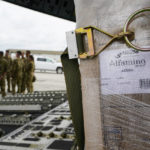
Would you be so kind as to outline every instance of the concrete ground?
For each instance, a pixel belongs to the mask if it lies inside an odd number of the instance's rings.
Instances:
[[[36,78],[36,82],[34,82],[34,91],[47,91],[62,90],[66,90],[65,80],[64,78],[64,74],[57,74],[54,72],[42,72],[36,71],[35,74]],[[7,93],[7,95],[11,95],[11,93]],[[0,93],[0,99],[2,98]],[[7,91],[7,86],[6,88]],[[7,85],[7,83],[5,84]],[[16,89],[17,91],[17,88]],[[27,91],[26,92],[27,94]]]
[[[37,80],[36,81],[34,84],[34,91],[42,91],[57,90],[66,90],[66,87],[64,78],[64,74],[57,74],[53,72],[40,72],[36,71],[35,74]]]

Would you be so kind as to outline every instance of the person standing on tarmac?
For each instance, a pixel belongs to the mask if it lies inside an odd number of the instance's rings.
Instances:
[[[33,91],[33,81],[35,66],[34,62],[34,58],[31,54],[29,57],[29,63],[27,65],[27,69],[26,67],[27,71],[26,69],[27,73],[27,89],[28,93],[32,93]]]
[[[5,87],[5,79],[7,71],[7,62],[4,58],[3,56],[3,52],[1,50],[0,52],[0,85],[2,97],[6,96]]]
[[[18,89],[17,93],[21,93],[22,78],[22,67],[23,69],[22,61],[20,57],[21,57],[21,51],[17,51],[16,55],[16,59],[13,61],[12,70],[12,92],[13,96],[16,92],[15,90],[17,84]]]
[[[8,87],[7,92],[11,92],[10,88],[11,84],[11,74],[12,64],[12,60],[9,54],[9,50],[6,50],[5,57],[4,58],[6,59],[8,66],[6,77],[7,83],[7,89]]]
[[[25,69],[26,65],[25,67],[26,63],[26,60],[24,56],[24,52],[22,52],[22,60],[21,58],[22,62],[22,66],[23,64],[22,69],[22,78],[21,89],[21,93],[23,93],[24,95],[25,91],[26,87],[25,89],[26,80],[25,78],[26,78],[25,74],[26,74],[25,70],[26,71]]]
[[[29,57],[31,52],[30,51],[26,51],[26,58],[24,58],[24,65],[23,74],[22,87],[21,92],[24,93],[25,93],[25,92],[27,88],[27,74],[28,76],[27,70],[27,66],[29,62]]]

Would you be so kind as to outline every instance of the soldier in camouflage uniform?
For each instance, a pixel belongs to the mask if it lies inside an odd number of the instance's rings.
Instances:
[[[4,97],[6,95],[5,90],[5,78],[7,71],[7,62],[4,58],[3,56],[3,52],[1,50],[0,53],[0,85],[2,97]]]
[[[27,73],[27,89],[28,93],[32,93],[33,91],[33,82],[34,72],[35,68],[34,59],[32,55],[30,55],[29,58],[29,63],[27,65],[27,71],[26,69]]]
[[[25,73],[26,75],[25,70],[26,58],[24,58],[24,52],[22,52],[22,60],[21,58],[23,66],[22,67],[22,82],[21,89],[21,93],[25,93],[25,88],[26,90],[25,85],[26,81],[25,77],[26,79]]]
[[[26,57],[25,59],[23,54],[22,56],[22,60],[24,65],[23,66],[23,77],[21,90],[22,94],[23,92],[24,94],[27,87],[27,74],[28,76],[27,70],[27,66],[29,62],[30,51],[26,51]]]
[[[7,50],[4,58],[6,59],[8,66],[6,77],[7,81],[7,87],[8,87],[7,91],[10,92],[11,78],[11,72],[12,64],[12,60],[10,56],[9,55],[9,50]]]
[[[21,93],[22,77],[22,70],[23,66],[22,61],[20,57],[21,57],[21,51],[17,51],[16,55],[16,59],[13,61],[12,70],[12,92],[13,96],[16,92],[15,90],[17,84],[18,89],[18,93]]]

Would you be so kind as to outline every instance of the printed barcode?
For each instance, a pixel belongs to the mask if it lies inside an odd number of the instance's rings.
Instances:
[[[150,79],[140,79],[139,82],[140,88],[143,89],[149,89],[150,87]]]

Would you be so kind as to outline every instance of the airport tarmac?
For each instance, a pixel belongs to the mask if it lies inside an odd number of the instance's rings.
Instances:
[[[35,74],[36,78],[36,82],[34,84],[34,91],[44,91],[59,90],[66,90],[65,80],[64,78],[64,74],[57,74],[53,72],[40,72],[36,71]]]
[[[56,74],[55,72],[51,72],[45,71],[47,72],[42,72],[36,71],[35,74],[36,78],[36,82],[34,82],[34,91],[53,91],[66,90],[66,86],[64,76],[64,74]],[[7,93],[7,95],[11,95],[11,93]],[[0,93],[0,99],[2,98]],[[6,85],[7,86],[7,82]],[[7,87],[5,88],[7,89]],[[17,88],[16,89],[17,91]],[[27,91],[26,92],[27,94]]]

